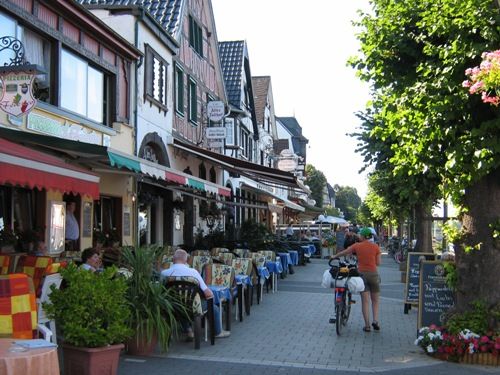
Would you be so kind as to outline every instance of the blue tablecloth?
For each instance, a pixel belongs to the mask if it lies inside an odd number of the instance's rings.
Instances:
[[[260,277],[260,282],[263,283],[264,283],[264,280],[269,278],[270,276],[270,275],[269,271],[267,267],[258,267],[257,270],[258,274]]]
[[[252,281],[250,276],[249,275],[239,274],[234,276],[237,284],[242,284],[250,286],[252,285]]]
[[[288,270],[288,266],[292,264],[292,260],[290,254],[288,253],[284,253],[278,252],[277,254],[280,258],[282,266],[286,273]]]
[[[266,261],[266,263],[265,264],[270,273],[281,273],[283,272],[283,268],[280,260],[276,261]]]
[[[229,288],[213,285],[208,285],[214,296],[214,304],[220,305],[221,300],[231,300],[231,293]]]
[[[304,245],[300,247],[304,249],[304,251],[305,255],[310,256],[316,252],[316,247],[312,244],[309,245]]]
[[[299,264],[299,260],[298,251],[290,250],[288,252],[291,259],[292,266],[293,265],[297,265]]]

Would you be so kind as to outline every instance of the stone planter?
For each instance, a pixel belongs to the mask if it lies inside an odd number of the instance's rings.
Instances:
[[[127,342],[127,352],[129,355],[140,356],[151,356],[154,352],[157,345],[157,337],[154,333],[151,342],[148,342],[146,338],[141,337],[137,337],[137,334],[130,338]]]
[[[120,352],[124,347],[123,343],[99,348],[87,348],[75,347],[68,345],[63,345],[64,375],[93,375],[97,374],[102,375],[115,375],[117,374]]]

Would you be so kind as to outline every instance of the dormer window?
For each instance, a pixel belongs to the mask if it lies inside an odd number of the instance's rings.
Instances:
[[[198,23],[192,16],[189,16],[189,42],[191,47],[202,57],[203,57],[203,35],[201,26]]]
[[[146,47],[146,68],[145,91],[145,98],[155,104],[163,110],[167,112],[167,73],[168,63],[148,45]]]

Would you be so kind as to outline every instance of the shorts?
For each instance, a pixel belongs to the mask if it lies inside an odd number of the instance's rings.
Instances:
[[[380,284],[381,280],[379,275],[377,272],[363,271],[362,274],[362,278],[364,282],[365,286],[364,292],[379,293],[380,291]]]

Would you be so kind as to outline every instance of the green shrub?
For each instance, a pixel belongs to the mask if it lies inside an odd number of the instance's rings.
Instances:
[[[450,333],[457,334],[461,331],[467,329],[477,334],[482,336],[487,334],[489,330],[489,323],[496,311],[490,311],[486,306],[486,304],[480,301],[476,301],[471,304],[472,310],[466,312],[453,314],[447,321],[446,324],[447,329]],[[498,312],[496,312],[497,316]]]
[[[95,348],[120,343],[126,340],[132,332],[127,325],[130,315],[126,294],[127,287],[124,279],[116,274],[116,267],[107,268],[101,273],[96,273],[80,269],[74,264],[70,264],[67,268],[60,271],[66,285],[59,289],[52,288],[50,299],[51,303],[44,303],[44,307],[50,319],[55,319],[63,334],[64,342],[73,346]]]

